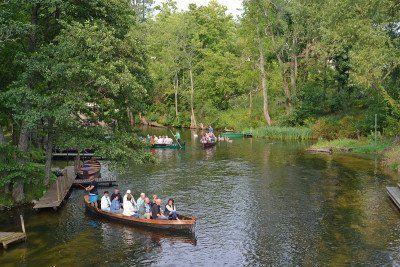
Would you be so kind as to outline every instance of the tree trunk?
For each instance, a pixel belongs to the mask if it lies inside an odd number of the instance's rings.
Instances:
[[[295,92],[296,90],[296,83],[298,72],[298,61],[296,51],[297,43],[297,39],[294,35],[293,37],[292,44],[292,48],[293,52],[292,54],[293,64],[291,64],[291,76],[290,74],[291,82],[292,92]]]
[[[197,128],[196,117],[195,119],[194,108],[194,85],[193,76],[192,67],[190,63],[189,70],[190,79],[191,91],[191,97],[190,101],[191,109],[191,123],[190,128]]]
[[[252,101],[253,103],[252,98],[252,92],[250,89],[249,96],[249,114],[251,114],[252,110]]]
[[[286,73],[282,73],[283,77],[283,86],[286,99],[286,112],[289,114],[292,110],[292,99],[290,90],[288,82],[287,83]]]
[[[6,143],[4,135],[2,126],[0,124],[0,145],[5,145]]]
[[[127,110],[127,114],[129,121],[130,126],[133,127],[135,124],[135,119],[130,109],[128,107]]]
[[[34,52],[37,47],[37,28],[39,17],[39,4],[33,4],[31,11],[31,21],[32,29],[29,35],[29,48],[30,52]],[[18,145],[18,149],[22,154],[26,154],[28,149],[29,131],[27,123],[28,122],[22,121],[19,138]],[[16,178],[13,186],[12,197],[16,203],[21,203],[24,199],[24,176]],[[28,84],[29,88],[33,88],[34,82],[34,77],[30,77]],[[18,161],[22,166],[25,162],[25,158],[19,158]],[[28,103],[24,106],[28,107]]]
[[[277,56],[278,61],[282,71],[282,79],[283,89],[285,96],[286,99],[285,104],[286,112],[289,113],[292,111],[292,100],[291,93],[288,82],[287,81],[286,73],[286,69],[281,57],[280,53],[278,53]]]
[[[54,121],[55,120],[51,119],[49,121],[47,138],[46,147],[46,152],[45,171],[45,176],[44,185],[47,186],[48,186],[49,182],[50,182],[51,172],[52,154],[53,144],[54,135],[54,131],[53,127]]]
[[[24,177],[17,177],[13,185],[12,196],[13,198],[16,203],[21,203],[24,199]],[[18,146],[19,151],[24,154],[27,152],[28,148],[28,142],[29,132],[26,123],[23,123],[20,134]],[[25,161],[25,159],[21,158],[18,159],[19,164],[24,165]]]
[[[176,75],[174,83],[175,95],[175,106],[176,120],[178,121],[179,114],[178,109],[178,96],[179,80],[177,76]]]
[[[262,47],[262,43],[260,41],[259,50],[260,56],[259,60],[260,76],[262,90],[263,96],[263,113],[268,126],[272,125],[271,119],[269,114],[268,105],[268,99],[267,84],[266,80],[265,61],[264,52]]]

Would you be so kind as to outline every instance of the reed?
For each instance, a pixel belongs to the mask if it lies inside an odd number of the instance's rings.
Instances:
[[[284,127],[275,126],[271,127],[261,127],[254,129],[248,129],[242,132],[247,133],[252,133],[254,137],[258,137],[270,139],[285,140],[308,140],[312,139],[312,133],[311,129],[304,127]]]

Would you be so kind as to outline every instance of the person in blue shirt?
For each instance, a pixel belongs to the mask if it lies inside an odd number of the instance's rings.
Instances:
[[[181,142],[181,136],[179,132],[176,132],[175,137],[178,143],[180,144]]]
[[[210,124],[208,131],[210,132],[208,133],[213,133],[214,131],[211,125]]]

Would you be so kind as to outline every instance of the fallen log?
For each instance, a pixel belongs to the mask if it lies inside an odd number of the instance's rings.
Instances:
[[[313,153],[323,153],[332,154],[333,152],[332,148],[310,148],[305,151],[307,151]]]

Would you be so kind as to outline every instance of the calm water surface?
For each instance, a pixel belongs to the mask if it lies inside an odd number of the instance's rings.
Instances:
[[[153,151],[161,164],[146,166],[132,166],[128,174],[112,173],[103,169],[103,175],[116,175],[121,190],[131,189],[137,199],[139,192],[156,193],[165,200],[169,197],[175,198],[178,212],[198,217],[195,235],[174,235],[134,228],[93,218],[85,213],[82,201],[83,191],[74,189],[64,207],[57,212],[49,211],[34,212],[27,208],[1,213],[0,230],[19,230],[19,213],[24,214],[29,242],[11,246],[8,251],[0,250],[0,266],[48,266],[125,265],[194,266],[337,265],[400,265],[400,213],[387,197],[384,186],[396,184],[398,177],[390,176],[379,169],[376,160],[340,155],[315,155],[304,152],[305,143],[287,143],[255,139],[235,140],[232,144],[221,143],[213,149],[202,150],[187,130],[183,135],[187,143],[186,151],[161,150]]]

